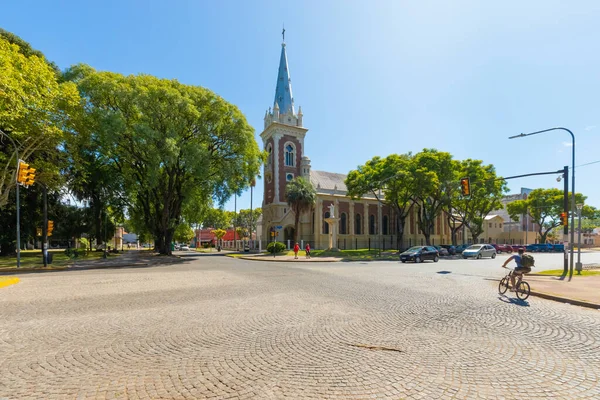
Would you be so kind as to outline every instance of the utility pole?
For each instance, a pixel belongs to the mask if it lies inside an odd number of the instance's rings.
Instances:
[[[47,267],[48,257],[47,225],[48,225],[47,204],[47,189],[46,185],[42,185],[43,189],[43,215],[42,238],[42,245],[43,263],[44,267]]]

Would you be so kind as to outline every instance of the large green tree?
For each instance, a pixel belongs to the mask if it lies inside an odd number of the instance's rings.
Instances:
[[[405,222],[414,203],[413,197],[418,183],[415,176],[411,173],[411,167],[414,157],[409,153],[400,155],[393,154],[383,158],[376,156],[354,170],[350,171],[345,181],[348,191],[348,195],[355,199],[369,194],[374,196],[379,200],[393,208],[397,218],[397,248],[402,247]]]
[[[60,83],[57,78],[56,71],[50,67],[44,58],[35,52],[22,51],[27,46],[10,43],[4,35],[0,35],[0,130],[14,140],[19,152],[19,158],[29,161],[31,166],[50,175],[58,176],[58,167],[53,153],[59,152],[57,147],[63,140],[70,113],[80,103],[76,87],[71,83]],[[7,204],[9,192],[15,187],[16,164],[13,144],[0,133],[0,209]],[[44,156],[35,156],[41,151],[45,152]]]
[[[299,233],[299,222],[301,214],[311,210],[316,201],[316,191],[309,181],[302,177],[296,177],[295,179],[289,182],[286,187],[285,197],[288,204],[294,213],[294,241],[298,243]]]
[[[458,165],[458,171],[456,177],[453,182],[454,188],[451,198],[451,208],[455,214],[459,216],[471,233],[474,242],[477,243],[477,239],[484,231],[484,221],[486,216],[494,210],[502,209],[503,207],[501,200],[507,189],[505,181],[497,177],[494,166],[490,164],[485,166],[481,160],[468,159],[461,161]],[[470,184],[470,192],[469,196],[463,197],[460,189],[460,178],[464,177],[469,178]]]
[[[540,243],[545,243],[547,237],[550,232],[561,224],[560,216],[564,211],[564,191],[555,188],[549,189],[535,189],[529,193],[527,199],[515,201],[507,205],[507,210],[512,219],[518,220],[521,215],[529,214],[538,228],[538,234],[540,238]],[[596,208],[585,205],[582,210],[582,217],[594,217],[596,213]],[[586,197],[579,193],[575,193],[576,204],[583,203]],[[569,192],[569,210],[570,212],[571,198]]]
[[[234,212],[224,210],[220,208],[208,208],[205,212],[201,221],[202,226],[205,228],[226,229],[232,226],[232,222],[234,217]]]
[[[441,215],[443,210],[450,201],[447,190],[448,186],[453,184],[455,177],[455,163],[450,153],[438,151],[434,149],[425,149],[415,155],[409,167],[410,174],[417,180],[413,194],[413,199],[417,208],[417,221],[420,231],[424,235],[427,245],[431,245],[431,236],[434,232],[435,221]]]
[[[252,210],[248,209],[242,209],[237,212],[237,215],[234,213],[232,220],[233,225],[237,228],[242,228],[247,235],[241,237],[249,237],[251,232],[255,232],[257,227],[257,222],[262,214],[261,208],[257,208]]]
[[[69,70],[65,77],[76,83],[84,101],[87,121],[91,127],[89,138],[99,152],[110,160],[110,165],[118,171],[123,180],[123,189],[129,199],[131,215],[142,215],[146,227],[154,236],[156,249],[163,254],[171,254],[170,244],[176,227],[181,223],[184,211],[193,208],[191,204],[208,204],[213,198],[222,204],[230,195],[246,188],[258,173],[262,157],[250,126],[237,108],[205,88],[185,85],[178,82],[145,75],[128,76],[107,72],[98,72],[86,65],[78,65]]]

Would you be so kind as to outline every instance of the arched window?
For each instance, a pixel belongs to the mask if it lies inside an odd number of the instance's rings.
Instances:
[[[382,225],[382,232],[384,235],[388,235],[388,216],[386,215],[383,216]]]
[[[340,226],[340,234],[347,234],[347,217],[346,213],[342,213],[341,215]]]
[[[357,213],[355,216],[355,234],[359,235],[360,233],[361,235],[361,215]]]
[[[267,147],[268,156],[267,165],[270,166],[272,165],[273,160],[272,147],[270,143]]]
[[[375,217],[374,215],[370,215],[369,220],[369,234],[375,234]]]
[[[325,212],[324,216],[323,227],[323,233],[325,234],[329,234],[329,225],[325,220],[325,219],[330,217],[330,213],[329,212]]]
[[[290,143],[285,144],[285,166],[289,166],[293,167],[295,164],[295,150],[294,146]]]

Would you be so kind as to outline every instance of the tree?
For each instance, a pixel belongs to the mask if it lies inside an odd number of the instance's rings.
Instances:
[[[32,155],[42,149],[48,152],[57,152],[56,148],[63,138],[70,111],[78,106],[79,98],[76,87],[71,83],[59,83],[55,72],[42,57],[35,54],[25,55],[17,44],[12,44],[0,34],[0,130],[11,137],[17,145],[20,159],[31,160]],[[7,204],[9,191],[15,186],[16,165],[13,145],[0,134],[0,209]],[[50,161],[44,165],[46,171],[59,172]],[[41,170],[40,165],[31,165]]]
[[[311,210],[316,201],[316,191],[310,182],[303,177],[299,176],[294,179],[287,184],[285,194],[287,202],[294,214],[294,241],[298,243],[299,237],[299,222],[301,214]]]
[[[521,215],[529,214],[533,222],[537,225],[540,238],[540,243],[545,243],[548,235],[553,229],[561,225],[560,216],[563,212],[564,204],[564,191],[558,189],[553,188],[549,189],[536,189],[531,192],[525,200],[518,200],[507,205],[507,210],[512,219],[518,220]],[[582,211],[582,216],[586,217],[595,215],[595,208],[585,205]],[[576,203],[583,203],[586,197],[579,193],[575,194]],[[569,193],[569,200],[568,205],[571,205]]]
[[[159,79],[148,75],[128,76],[107,72],[97,72],[86,65],[78,65],[68,70],[66,77],[76,83],[83,99],[88,123],[92,128],[91,141],[97,145],[97,151],[105,156],[123,179],[123,189],[130,203],[128,211],[132,215],[142,216],[146,229],[154,235],[156,248],[160,253],[171,254],[170,245],[175,229],[192,209],[194,204],[208,204],[213,198],[222,204],[230,195],[246,188],[257,174],[263,157],[254,138],[253,131],[239,110],[207,89],[185,85],[173,80]]]
[[[244,228],[245,236],[241,235],[240,237],[249,237],[251,232],[255,232],[256,230],[258,220],[262,214],[261,208],[251,210],[253,211],[251,213],[250,209],[243,209],[238,211],[237,215],[233,215],[232,222],[234,226]]]
[[[399,155],[393,154],[385,158],[375,157],[349,173],[345,181],[348,190],[348,194],[352,199],[360,198],[369,193],[394,209],[397,217],[397,248],[402,247],[405,222],[413,206],[413,195],[416,189],[417,181],[410,171],[410,165],[414,159],[411,153]],[[379,194],[380,187],[382,194],[380,199]]]
[[[182,224],[179,224],[175,231],[174,236],[174,240],[179,243],[190,243],[191,241],[195,236],[195,234],[193,230],[189,225],[185,223],[180,223]]]
[[[453,183],[457,189],[460,184],[460,178],[464,177],[468,177],[470,182],[470,195],[466,198],[462,198],[462,194],[458,194],[459,190],[456,190],[451,202],[454,211],[459,215],[470,232],[474,242],[477,243],[477,239],[484,231],[484,225],[485,218],[491,211],[503,208],[501,200],[503,195],[507,190],[506,182],[502,179],[498,179],[493,165],[484,165],[482,160],[467,159],[460,162],[459,166],[458,179],[455,179]]]
[[[203,227],[210,227],[220,229],[224,229],[229,228],[232,224],[234,213],[230,211],[226,211],[220,208],[208,208],[205,213],[201,221]]]
[[[227,231],[222,229],[215,229],[217,230],[212,230],[211,232],[215,237],[217,239],[217,243],[219,243],[225,235],[226,235]]]
[[[446,188],[454,182],[455,172],[455,164],[450,153],[444,152],[440,152],[434,149],[425,149],[415,155],[409,166],[410,173],[416,178],[416,184],[414,189],[413,200],[417,209],[417,221],[420,231],[424,235],[427,245],[431,245],[431,235],[433,234],[435,222],[450,201]]]

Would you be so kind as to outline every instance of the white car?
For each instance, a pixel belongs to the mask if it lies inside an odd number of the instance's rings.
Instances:
[[[190,250],[189,246],[185,245],[182,245],[179,249],[179,250],[184,251],[188,251]]]
[[[483,257],[491,257],[492,259],[496,257],[496,249],[492,246],[488,244],[477,244],[469,247],[462,252],[463,259],[471,258],[475,258],[480,259]]]

